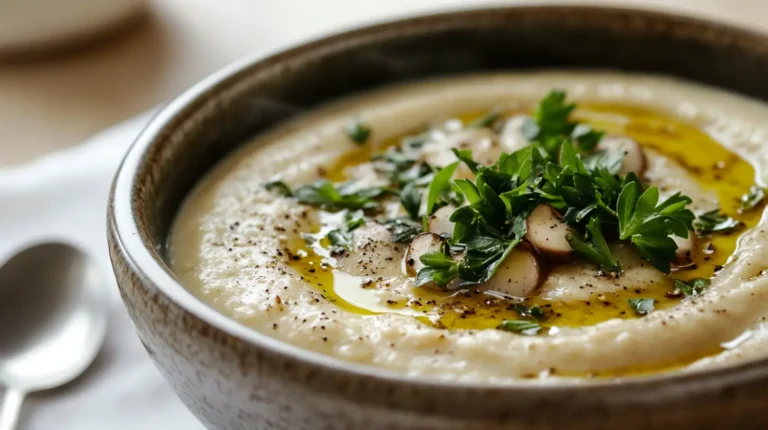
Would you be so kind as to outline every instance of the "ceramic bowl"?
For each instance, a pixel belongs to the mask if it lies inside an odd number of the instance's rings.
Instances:
[[[183,198],[213,164],[254,135],[315,106],[357,92],[403,81],[486,70],[561,68],[607,68],[671,75],[720,87],[761,99],[768,99],[768,36],[692,18],[638,10],[556,6],[542,7],[524,6],[448,13],[414,18],[368,27],[312,42],[265,58],[249,58],[220,71],[187,91],[154,118],[129,151],[114,183],[109,210],[109,239],[112,261],[122,297],[147,351],[187,407],[210,429],[224,429],[545,429],[768,428],[768,416],[765,412],[768,362],[764,360],[700,374],[648,376],[617,384],[609,381],[567,386],[536,386],[529,384],[498,386],[442,382],[401,375],[377,368],[347,363],[277,341],[239,324],[210,308],[183,288],[166,263],[166,240],[171,222]]]

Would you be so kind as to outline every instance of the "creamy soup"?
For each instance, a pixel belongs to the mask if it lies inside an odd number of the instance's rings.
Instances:
[[[440,379],[503,383],[521,380],[582,382],[605,377],[628,377],[654,372],[682,372],[762,357],[768,354],[765,326],[768,258],[762,221],[768,109],[763,103],[722,91],[667,78],[611,72],[559,72],[485,74],[402,85],[339,101],[259,136],[215,167],[188,196],[171,230],[169,259],[173,270],[189,290],[218,311],[266,335],[337,358]]]

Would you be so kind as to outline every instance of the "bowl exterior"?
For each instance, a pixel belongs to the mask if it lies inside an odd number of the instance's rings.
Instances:
[[[378,384],[375,378],[355,378],[324,371],[314,366],[270,354],[218,330],[167,299],[161,292],[133,270],[110,227],[110,255],[121,295],[141,341],[152,360],[189,410],[210,429],[232,430],[269,429],[292,430],[337,429],[433,429],[437,430],[468,429],[486,430],[517,428],[511,426],[515,420],[507,415],[460,419],[426,410],[415,412],[379,402],[387,396],[387,386]],[[419,391],[407,392],[398,393],[398,402],[408,402],[408,395],[419,396]],[[317,385],[326,386],[327,390],[316,390]],[[465,408],[473,407],[470,399]],[[413,404],[420,404],[419,399],[415,398]]]

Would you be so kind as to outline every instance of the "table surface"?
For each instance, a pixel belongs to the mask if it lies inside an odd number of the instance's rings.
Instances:
[[[0,66],[0,166],[23,163],[50,151],[76,144],[104,128],[170,99],[209,73],[243,56],[268,51],[326,33],[380,20],[427,11],[465,8],[478,3],[471,0],[330,0],[318,1],[296,0],[264,1],[242,0],[155,0],[144,17],[114,34],[103,36],[94,45],[22,61],[4,61]],[[671,3],[676,10],[768,31],[768,0],[639,0],[631,1],[599,0],[589,4],[617,4],[669,9]],[[497,5],[523,2],[485,1],[481,4]],[[566,0],[556,3],[586,3]]]

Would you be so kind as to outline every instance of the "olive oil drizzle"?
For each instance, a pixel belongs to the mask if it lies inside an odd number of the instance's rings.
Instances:
[[[494,296],[478,289],[458,292],[443,292],[412,288],[409,297],[395,303],[379,303],[372,290],[385,287],[377,282],[337,272],[327,250],[327,243],[322,239],[327,231],[322,226],[312,233],[313,243],[298,245],[304,258],[291,262],[292,267],[329,300],[344,310],[364,315],[391,313],[413,316],[423,322],[440,328],[457,329],[494,329],[504,320],[524,318],[516,305],[539,306],[543,312],[540,322],[545,329],[539,333],[545,334],[553,327],[577,327],[593,325],[610,319],[638,317],[628,305],[628,299],[641,298],[654,298],[656,310],[674,307],[682,298],[670,296],[674,279],[710,278],[735,253],[740,233],[758,224],[763,206],[739,214],[739,199],[755,181],[755,171],[752,165],[717,142],[698,127],[672,116],[639,106],[594,103],[580,105],[576,113],[579,120],[611,134],[627,135],[646,148],[650,148],[683,166],[698,185],[716,195],[724,213],[742,222],[743,227],[732,233],[701,238],[697,244],[699,248],[692,268],[674,272],[666,282],[648,287],[592,295],[589,299],[565,302],[535,297],[519,302]],[[369,161],[373,155],[400,143],[402,136],[396,136],[372,143],[352,149],[326,170],[326,178],[333,181],[345,181],[344,168]],[[472,112],[458,116],[464,125],[484,116],[489,112]]]

